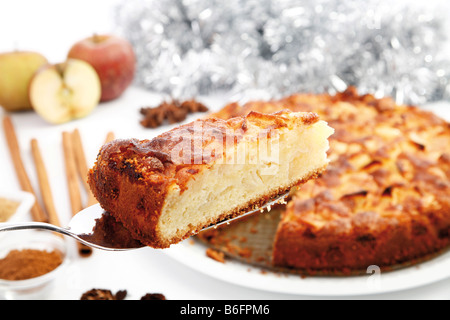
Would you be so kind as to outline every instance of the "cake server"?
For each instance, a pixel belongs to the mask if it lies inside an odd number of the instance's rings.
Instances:
[[[108,213],[103,210],[98,203],[85,209],[74,215],[67,227],[60,227],[52,224],[41,222],[5,223],[0,223],[0,232],[35,229],[51,231],[71,237],[80,242],[90,247],[110,251],[122,251],[147,247],[137,240],[133,239],[128,231]],[[247,212],[235,218],[224,220],[216,224],[204,228],[202,231],[217,227],[229,223],[258,212],[262,212],[266,209],[270,211],[270,207],[284,202],[290,193],[289,192],[269,201],[261,207]]]

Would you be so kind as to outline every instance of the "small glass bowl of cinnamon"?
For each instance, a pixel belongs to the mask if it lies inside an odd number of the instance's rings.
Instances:
[[[51,292],[54,287],[55,282],[61,274],[68,262],[67,246],[66,241],[62,236],[46,231],[26,230],[27,231],[8,232],[7,236],[2,238],[0,244],[0,299],[13,300],[41,300],[46,298]]]

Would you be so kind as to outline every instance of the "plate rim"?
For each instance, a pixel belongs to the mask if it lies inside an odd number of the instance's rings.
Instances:
[[[396,270],[379,272],[374,265],[373,272],[366,275],[337,277],[329,276],[310,276],[302,277],[301,275],[276,272],[252,265],[230,258],[223,263],[214,260],[206,256],[207,246],[193,239],[188,239],[180,243],[172,246],[164,251],[169,257],[191,269],[219,280],[239,286],[269,292],[283,294],[319,297],[338,297],[378,295],[412,289],[435,283],[450,277],[450,251],[445,252],[429,260]]]

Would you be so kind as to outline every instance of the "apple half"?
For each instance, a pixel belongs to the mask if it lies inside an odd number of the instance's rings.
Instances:
[[[30,82],[29,91],[30,101],[35,111],[45,120],[53,124],[59,124],[85,117],[91,113],[100,102],[101,92],[101,86],[99,77],[94,68],[89,64],[81,60],[73,59],[68,59],[66,62],[52,65],[45,65],[37,71]]]

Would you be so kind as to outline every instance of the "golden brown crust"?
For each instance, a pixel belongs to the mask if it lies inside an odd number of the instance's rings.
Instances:
[[[138,140],[116,140],[104,146],[98,156],[96,163],[89,173],[88,180],[91,189],[94,195],[103,208],[123,224],[129,230],[133,230],[133,236],[137,239],[141,238],[140,234],[135,234],[139,231],[151,238],[157,238],[155,227],[158,221],[159,214],[169,185],[172,181],[159,174],[146,174],[145,179],[141,168],[144,164],[146,157],[136,166],[137,161],[128,160],[141,151]],[[153,171],[161,170],[160,164],[154,164],[158,159],[162,164],[169,163],[163,154],[156,154],[152,151],[150,161]]]
[[[318,179],[306,183],[288,205],[282,217],[274,244],[273,263],[278,266],[314,270],[343,272],[363,269],[373,264],[385,267],[416,260],[450,246],[450,124],[431,113],[412,106],[397,105],[389,98],[377,99],[371,95],[358,95],[354,87],[349,89],[334,96],[326,95],[298,94],[276,101],[264,102],[250,102],[243,106],[230,104],[213,116],[224,118],[244,114],[251,110],[262,112],[271,112],[283,109],[316,113],[336,131],[330,139],[329,164],[326,172]]]
[[[135,139],[113,141],[103,146],[98,155],[96,163],[89,173],[88,180],[94,195],[103,208],[122,223],[137,239],[150,246],[158,248],[167,247],[171,244],[161,239],[158,228],[158,220],[161,214],[165,199],[170,189],[176,186],[183,192],[186,188],[189,181],[203,170],[207,169],[216,160],[226,155],[227,143],[235,145],[243,139],[269,133],[273,130],[300,124],[309,125],[318,121],[318,115],[311,113],[294,114],[286,109],[272,114],[264,114],[257,112],[250,112],[245,116],[226,120],[215,118],[200,120],[175,128],[151,140],[139,141]],[[260,203],[259,199],[223,215],[221,219],[239,214],[248,208]],[[181,235],[173,241],[182,241],[187,235]],[[204,150],[223,150],[223,153],[208,152]],[[279,193],[266,195],[271,198]]]

